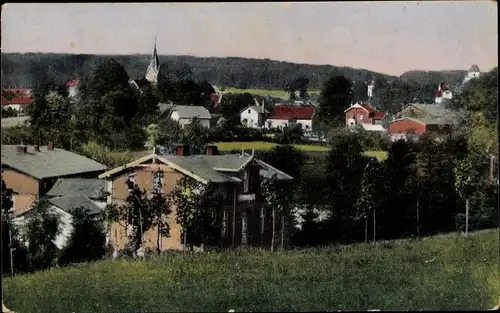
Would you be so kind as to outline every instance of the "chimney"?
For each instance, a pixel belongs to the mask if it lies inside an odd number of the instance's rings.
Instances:
[[[206,154],[209,155],[218,155],[218,147],[215,145],[207,145],[207,150]]]
[[[17,152],[20,152],[25,154],[26,152],[27,154],[27,147],[25,146],[17,146],[16,149],[17,147]]]
[[[38,145],[35,145],[34,147],[34,151],[39,152],[40,152],[40,149]]]
[[[54,146],[53,143],[48,143],[47,148],[47,150],[54,150]]]
[[[183,156],[184,154],[184,146],[182,145],[177,145],[176,149],[176,153],[174,153],[178,156]]]

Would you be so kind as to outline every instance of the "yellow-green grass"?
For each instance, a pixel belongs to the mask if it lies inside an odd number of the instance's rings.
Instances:
[[[480,310],[493,308],[500,294],[498,269],[499,255],[498,229],[469,233],[469,237],[452,234],[426,238],[422,241],[402,240],[376,244],[362,244],[339,247],[314,248],[271,253],[263,250],[241,250],[229,252],[189,254],[175,253],[144,261],[109,260],[66,268],[53,269],[3,280],[3,301],[9,309],[22,313],[49,312],[53,313],[82,312],[192,312],[200,311],[223,312],[230,310],[251,312],[274,311],[323,311],[379,309],[384,310]]]
[[[226,93],[248,93],[256,95],[265,96],[272,96],[284,98],[288,98],[290,96],[289,95],[286,91],[277,89],[256,89],[250,88],[250,89],[228,88],[224,88],[223,92]],[[307,92],[312,95],[319,94],[320,91],[316,90],[312,90]]]
[[[274,143],[261,141],[254,141],[252,142],[219,142],[215,143],[220,151],[241,150],[253,150],[251,149],[260,150],[270,150],[278,144]],[[299,144],[294,145],[294,147],[302,151],[309,152],[326,152],[329,148],[325,146],[315,145]],[[387,157],[387,152],[383,151],[367,151],[363,154],[370,156],[374,156],[381,160],[385,160]]]

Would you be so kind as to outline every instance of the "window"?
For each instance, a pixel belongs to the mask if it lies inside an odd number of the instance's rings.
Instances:
[[[223,212],[222,219],[221,236],[224,238],[228,237],[227,236],[227,231],[228,215],[228,211],[225,209]]]
[[[360,120],[363,120],[363,115],[360,115]]]
[[[250,114],[251,113],[251,109],[248,109],[247,113]]]
[[[246,212],[242,212],[241,215],[242,220],[241,221],[241,232],[242,230],[241,237],[241,243],[242,245],[246,245],[248,243],[247,224],[247,214]]]
[[[306,125],[306,129],[309,129],[309,125]]]

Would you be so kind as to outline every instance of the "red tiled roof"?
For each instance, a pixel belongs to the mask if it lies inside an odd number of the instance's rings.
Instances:
[[[369,104],[359,104],[370,113],[373,113],[373,117],[371,118],[377,119],[381,119],[385,116],[385,112],[380,112],[378,111]]]
[[[315,112],[315,108],[310,105],[303,106],[287,105],[279,105],[274,108],[269,117],[269,119],[288,120],[294,118],[304,120],[311,120]]]
[[[439,89],[438,91],[435,92],[434,96],[437,97],[441,97],[442,93]]]
[[[385,112],[381,112],[377,111],[378,112],[374,112],[374,114],[373,118],[376,119],[383,119],[385,116],[386,115]]]
[[[68,82],[66,84],[67,87],[75,87],[79,84],[80,80],[76,79],[72,80],[71,80]]]
[[[24,105],[31,104],[33,100],[32,99],[31,97],[21,96],[17,96],[13,98],[10,100],[2,96],[1,99],[1,105],[16,105],[14,104],[20,105]]]
[[[216,104],[219,104],[220,96],[218,94],[214,93],[210,94],[210,100]]]

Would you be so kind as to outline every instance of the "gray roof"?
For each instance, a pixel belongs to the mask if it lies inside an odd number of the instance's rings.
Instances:
[[[168,103],[158,103],[158,106],[160,113],[163,113],[172,109],[173,105],[174,106],[172,102]]]
[[[90,214],[99,214],[103,210],[96,205],[93,201],[86,197],[82,196],[68,196],[66,197],[61,197],[48,199],[48,202],[56,206],[69,213],[76,209],[82,207],[80,208],[88,209]]]
[[[101,197],[103,192],[106,191],[106,181],[102,179],[69,178],[59,178],[56,182],[52,188],[45,194],[48,196],[85,196],[92,199],[97,199]]]
[[[48,151],[47,146],[40,146],[40,152],[34,150],[33,146],[27,146],[27,153],[17,152],[17,145],[1,145],[1,162],[3,166],[8,166],[21,172],[29,175],[37,179],[53,177],[60,177],[74,175],[82,173],[97,172],[106,170],[106,165],[102,164],[83,156],[72,152],[57,148]]]
[[[431,116],[438,117],[446,115],[449,111],[449,110],[442,105],[438,104],[410,104],[413,106],[422,111],[426,112]]]
[[[242,182],[239,178],[233,177],[230,173],[236,172],[252,159],[252,156],[247,154],[226,154],[224,155],[201,155],[183,156],[167,155],[162,157],[182,168],[187,170],[200,177],[208,181],[217,183],[230,182]],[[282,172],[262,161],[256,159],[257,161],[262,167],[260,171],[261,176],[270,178],[273,174],[277,174],[279,179],[293,179],[292,177]]]
[[[211,118],[210,114],[208,110],[202,106],[194,106],[178,105],[173,108],[173,111],[178,113],[180,118],[193,119],[191,118],[205,119],[209,119]]]

